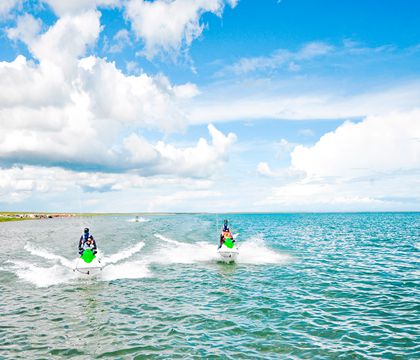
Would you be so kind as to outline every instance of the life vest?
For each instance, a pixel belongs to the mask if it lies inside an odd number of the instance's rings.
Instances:
[[[88,241],[84,242],[83,246],[83,250],[89,249],[93,248],[93,243],[89,244],[86,242]]]
[[[224,238],[233,238],[232,234],[230,233],[232,232],[223,232],[223,234],[222,234]]]

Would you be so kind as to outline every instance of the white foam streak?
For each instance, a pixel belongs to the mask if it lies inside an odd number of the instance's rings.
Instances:
[[[112,264],[105,267],[104,268],[101,273],[94,277],[87,275],[76,273],[69,269],[60,265],[54,265],[51,267],[43,267],[24,262],[15,261],[17,262],[12,262],[15,274],[21,279],[31,283],[38,287],[47,287],[62,284],[78,278],[93,279],[108,281],[119,279],[128,279],[142,278],[150,276],[150,271],[148,268],[146,263],[138,262],[130,262],[114,265]]]
[[[126,221],[131,222],[137,222],[141,223],[148,222],[151,220],[146,218],[140,217],[137,219],[130,219]]]
[[[57,262],[52,267],[47,264],[37,265],[22,261],[11,261],[12,267],[12,271],[20,278],[33,284],[38,287],[46,287],[65,283],[78,278],[91,278],[91,276],[73,272],[73,270],[77,262],[78,257],[71,261],[44,249],[38,248],[28,243],[24,248],[33,255],[40,257],[46,260]],[[104,266],[102,271],[95,278],[105,281],[128,278],[142,278],[151,275],[146,263],[136,261],[119,264],[114,264],[132,256],[143,248],[145,242],[140,242],[132,246],[108,257],[103,258],[102,262]],[[101,256],[100,251],[97,256]]]
[[[171,263],[180,263],[187,264],[192,263],[213,261],[217,259],[216,249],[215,245],[203,242],[195,243],[186,243],[177,241],[164,236],[160,234],[155,234],[156,237],[167,244],[161,243],[162,245],[159,251],[152,255],[151,262],[170,264]]]
[[[33,255],[41,257],[48,260],[52,260],[58,262],[62,265],[68,268],[73,268],[74,264],[74,261],[70,261],[67,259],[61,256],[51,253],[51,252],[44,249],[38,248],[33,246],[29,243],[27,243],[24,247],[24,249],[31,253]]]
[[[104,257],[103,259],[103,263],[106,264],[113,264],[130,257],[141,250],[144,246],[146,244],[142,241],[127,249],[125,249],[119,252],[108,257]]]
[[[257,238],[253,238],[239,245],[239,251],[238,262],[246,264],[256,264],[254,265],[263,264],[283,264],[292,261],[292,257],[287,254],[277,252],[267,247],[264,240]]]
[[[76,278],[75,274],[67,268],[57,264],[50,267],[43,267],[34,265],[30,263],[18,261],[12,262],[16,275],[21,279],[29,282],[33,284],[38,287],[46,287],[63,283],[67,282],[72,279]]]
[[[217,252],[217,245],[208,242],[188,243],[180,242],[158,234],[154,235],[165,243],[160,250],[151,256],[151,262],[162,263],[181,263],[186,264],[204,262],[213,262],[219,260]],[[257,265],[270,264],[283,264],[292,261],[292,257],[290,255],[277,252],[267,247],[263,239],[258,238],[254,238],[243,242],[239,242],[239,254],[236,262],[242,264],[253,264]]]
[[[120,264],[115,264],[117,265],[112,264],[105,267],[100,275],[100,279],[106,281],[114,280],[119,279],[133,279],[142,278],[150,276],[150,271],[147,266],[147,264],[139,261],[134,261],[132,262],[128,262]]]
[[[159,239],[168,243],[177,244],[175,245],[181,246],[186,244],[166,237],[160,234],[154,234],[155,237]]]
[[[118,263],[138,253],[146,244],[142,241],[128,248],[102,259],[103,269],[96,277],[98,280],[107,281],[119,279],[130,279],[147,277],[152,275],[147,265],[152,263],[169,264],[186,264],[213,262],[220,261],[216,244],[207,242],[188,243],[175,240],[159,234],[154,235],[160,241],[152,254],[146,256],[141,260],[135,260]],[[87,275],[76,274],[72,271],[78,258],[72,261],[43,249],[35,247],[28,243],[24,248],[33,255],[38,256],[48,261],[44,264],[33,264],[21,261],[9,261],[12,265],[12,270],[18,277],[39,287],[45,287],[65,283],[80,277],[91,277]],[[237,263],[261,265],[266,264],[284,264],[293,260],[292,256],[270,249],[262,238],[253,238],[243,242],[238,242],[239,252]],[[52,261],[56,262],[52,267],[47,265]]]

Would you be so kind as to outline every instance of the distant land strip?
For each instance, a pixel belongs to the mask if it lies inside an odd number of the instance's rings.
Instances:
[[[143,216],[150,215],[159,216],[178,215],[175,213],[164,213],[160,212],[152,213],[139,212],[135,213],[61,213],[39,212],[0,212],[0,222],[30,220],[50,219],[57,218],[82,217],[103,216],[119,216],[123,215],[130,216]]]
[[[70,213],[49,213],[29,212],[0,212],[0,222],[12,221],[29,220],[44,219],[48,219],[62,217],[69,217],[80,216],[80,214]]]

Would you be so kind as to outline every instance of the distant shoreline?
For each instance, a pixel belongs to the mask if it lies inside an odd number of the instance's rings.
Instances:
[[[148,216],[146,215],[160,216],[165,215],[163,216],[182,214],[180,213],[164,213],[160,212],[148,213],[88,213],[70,213],[36,212],[0,212],[0,222],[16,221],[33,220],[37,220],[58,218],[81,217],[106,216]],[[198,213],[189,213],[192,214],[200,214]]]
[[[79,215],[72,213],[53,213],[31,212],[0,212],[0,222],[14,221],[31,220],[49,219],[63,217],[75,217]]]
[[[341,214],[365,214],[388,213],[419,213],[419,211],[360,211],[336,212],[332,211],[328,212],[248,212],[222,212],[218,213],[212,212],[146,212],[98,213],[64,213],[42,212],[0,212],[0,222],[30,220],[35,220],[59,218],[80,217],[105,216],[163,216],[186,215],[263,215],[277,214],[281,215],[294,214]]]

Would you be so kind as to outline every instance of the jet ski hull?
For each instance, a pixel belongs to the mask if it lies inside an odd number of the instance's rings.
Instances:
[[[226,263],[236,262],[239,252],[236,246],[232,247],[234,248],[229,248],[224,245],[222,245],[222,247],[217,250],[219,257],[220,261],[222,261]]]
[[[99,274],[102,270],[103,266],[98,258],[94,258],[90,263],[86,263],[83,259],[79,258],[76,264],[76,267],[72,270],[80,274],[92,276]]]

